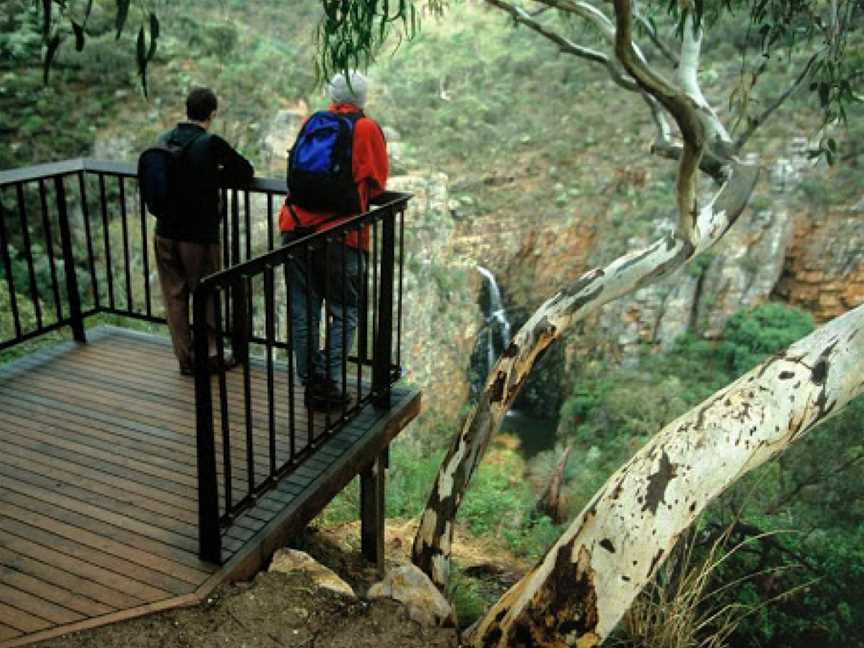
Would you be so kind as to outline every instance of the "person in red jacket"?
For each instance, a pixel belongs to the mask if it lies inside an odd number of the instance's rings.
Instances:
[[[292,260],[291,287],[292,309],[292,340],[298,377],[306,387],[304,398],[307,408],[329,409],[345,405],[350,401],[342,380],[343,366],[351,347],[357,326],[366,258],[369,248],[369,229],[365,227],[348,233],[343,243],[332,243],[325,249],[311,250],[310,254],[298,253]],[[389,173],[389,165],[383,132],[375,121],[363,115],[354,122],[352,149],[352,170],[360,201],[361,213],[368,210],[370,200],[384,191]],[[290,195],[287,206],[280,211],[279,224],[283,244],[287,244],[314,231],[321,231],[335,226],[356,215],[304,209],[301,205],[290,204]],[[331,102],[327,110],[337,113],[361,113],[366,101],[367,82],[364,76],[356,72],[350,72],[350,83],[344,74],[336,74],[327,86]],[[319,348],[322,305],[325,301],[329,323],[324,348]]]

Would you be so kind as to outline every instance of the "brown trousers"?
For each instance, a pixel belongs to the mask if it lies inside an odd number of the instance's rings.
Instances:
[[[196,243],[165,238],[155,235],[154,242],[156,263],[163,297],[166,317],[174,351],[181,369],[193,369],[192,338],[190,324],[190,305],[192,292],[204,277],[219,270],[221,249],[219,244]],[[216,341],[212,332],[215,324],[215,314],[211,310],[208,317],[211,332],[209,344],[211,356],[215,353]]]

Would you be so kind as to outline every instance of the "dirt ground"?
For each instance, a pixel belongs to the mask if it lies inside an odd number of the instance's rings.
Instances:
[[[383,646],[406,648],[447,648],[460,646],[454,629],[425,629],[409,619],[403,607],[392,601],[365,602],[352,600],[327,590],[316,588],[308,577],[302,574],[261,573],[250,583],[228,586],[209,599],[207,603],[194,608],[180,609],[74,634],[37,644],[41,648],[276,648],[379,648]]]
[[[315,586],[305,574],[295,573],[260,572],[252,582],[225,585],[200,606],[173,610],[73,634],[35,644],[39,648],[299,648],[447,648],[460,646],[457,630],[451,628],[424,628],[410,619],[402,606],[391,600],[373,601],[355,600]],[[294,544],[333,570],[349,583],[361,598],[377,577],[376,570],[360,557],[358,526],[354,523],[328,530],[310,529]],[[416,524],[408,523],[402,527],[388,522],[387,553],[389,565],[407,561],[407,552]],[[456,554],[461,552],[466,563],[482,562],[483,566],[490,566],[489,553],[481,547],[472,547],[469,555],[466,543],[458,543]],[[511,557],[498,555],[495,563],[525,569]],[[515,580],[517,573],[508,573],[500,582],[501,592]]]

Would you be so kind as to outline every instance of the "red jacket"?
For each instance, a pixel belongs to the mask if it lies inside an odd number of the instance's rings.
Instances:
[[[354,126],[352,149],[353,176],[356,183],[363,213],[368,210],[369,200],[377,196],[385,190],[389,169],[385,140],[379,127],[372,119],[364,117],[357,120]],[[333,218],[334,212],[315,212],[304,209],[297,205],[292,205],[294,211],[303,226],[312,226],[327,221],[320,229],[325,230],[343,222],[355,214],[347,215],[342,218]],[[369,251],[369,232],[367,227],[360,232],[359,241],[357,232],[349,233],[346,241],[347,245]],[[283,208],[279,216],[279,228],[281,232],[291,231],[296,225],[288,210]],[[351,103],[330,104],[328,111],[342,113],[358,112],[358,108]]]

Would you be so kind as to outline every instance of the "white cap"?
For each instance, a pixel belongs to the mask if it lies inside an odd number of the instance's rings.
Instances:
[[[363,75],[356,71],[350,71],[350,86],[343,73],[336,74],[331,80],[328,85],[328,92],[332,101],[336,103],[351,103],[359,108],[363,108],[366,101],[367,89],[367,80]]]

